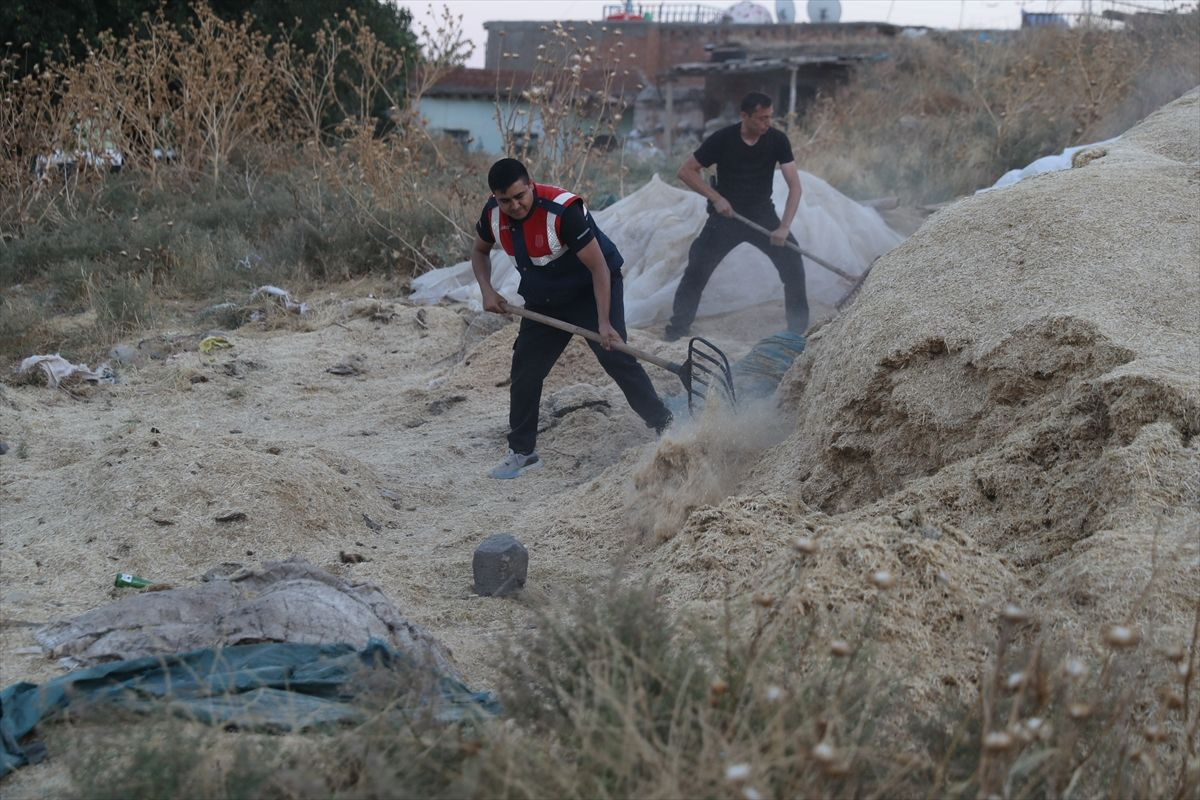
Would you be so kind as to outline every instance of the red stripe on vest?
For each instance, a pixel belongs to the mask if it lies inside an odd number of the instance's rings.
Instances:
[[[569,250],[561,240],[561,216],[535,204],[529,215],[522,223],[521,228],[524,234],[527,253],[531,259],[545,263],[562,255]],[[534,183],[533,187],[537,198],[556,202],[565,207],[582,199],[578,196],[558,187]],[[499,240],[503,249],[510,257],[514,255],[511,220],[497,208],[492,211],[499,215]],[[553,223],[553,241],[547,227],[549,223]]]

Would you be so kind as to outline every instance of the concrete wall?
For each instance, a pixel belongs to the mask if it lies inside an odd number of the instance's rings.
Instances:
[[[419,104],[420,115],[426,120],[426,125],[431,131],[466,130],[472,139],[468,149],[500,154],[503,149],[503,141],[495,116],[496,110],[494,102],[482,99],[422,97]],[[540,124],[535,121],[535,130],[540,131]]]
[[[496,105],[494,101],[479,98],[435,97],[424,96],[420,99],[419,112],[429,130],[436,132],[466,130],[470,138],[469,149],[497,155],[504,153],[504,142],[502,133],[496,117]],[[527,129],[525,123],[530,107],[524,103],[518,103],[514,109],[524,112],[515,118],[521,121],[515,126],[520,130],[529,130],[543,140],[544,134],[541,119],[535,114]],[[633,114],[625,114],[618,126],[617,133],[622,136],[628,133],[633,123]],[[502,112],[505,119],[509,119],[509,113],[513,106],[506,106]],[[585,119],[584,126],[589,124]]]

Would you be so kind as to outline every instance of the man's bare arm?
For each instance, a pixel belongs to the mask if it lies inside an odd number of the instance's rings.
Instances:
[[[494,245],[485,241],[477,233],[470,255],[470,259],[474,275],[481,290],[484,310],[496,313],[505,313],[504,299],[494,288],[491,283],[491,260],[490,253]]]
[[[684,184],[710,201],[718,213],[724,216],[731,216],[733,212],[732,207],[724,197],[706,182],[701,172],[703,167],[692,154],[677,171],[677,176]]]
[[[788,188],[788,194],[780,226],[770,235],[771,243],[777,246],[781,246],[785,244],[798,209],[802,191],[801,181],[794,161],[782,164],[780,168]]]
[[[620,336],[610,322],[611,277],[609,267],[597,241],[594,239],[576,253],[580,260],[587,268],[591,274],[599,324],[598,332],[602,340],[602,346],[606,349],[612,349],[613,344],[621,342]]]

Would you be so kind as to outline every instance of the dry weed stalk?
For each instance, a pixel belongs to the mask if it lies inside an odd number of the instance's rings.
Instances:
[[[505,143],[506,153],[525,162],[533,174],[586,195],[593,187],[593,156],[600,142],[615,140],[624,109],[624,78],[629,75],[622,41],[602,51],[596,39],[585,29],[581,31],[557,21],[541,28],[551,34],[548,44],[539,44],[534,69],[528,74],[496,72],[495,117]],[[518,56],[514,53],[503,53],[509,60]],[[624,173],[623,162],[617,168]]]
[[[976,41],[952,34],[933,34],[898,44],[891,58],[860,70],[855,80],[833,95],[820,98],[791,133],[799,164],[857,196],[901,195],[911,203],[938,201],[969,193],[996,180],[1004,172],[1069,146],[1102,140],[1118,134],[1155,109],[1200,82],[1200,65],[1193,56],[1200,44],[1200,12],[1162,16],[1156,24],[1124,31],[1086,28],[1026,30],[997,41]],[[908,143],[898,150],[895,141]]]
[[[355,81],[344,84],[336,95],[344,120],[336,128],[338,146],[317,151],[321,161],[313,165],[319,177],[309,188],[312,207],[323,207],[328,190],[342,197],[354,223],[375,242],[384,256],[398,246],[407,250],[420,271],[437,267],[426,254],[431,250],[449,247],[406,236],[404,220],[429,209],[444,219],[470,219],[474,190],[465,184],[465,166],[447,157],[416,113],[422,94],[471,54],[471,45],[462,37],[461,21],[444,8],[432,27],[423,22],[418,29],[423,52],[418,68],[413,69],[414,54],[390,50],[353,13],[326,35],[344,41],[343,52]],[[385,108],[391,131],[381,137],[370,110]],[[432,176],[450,174],[451,179],[436,188],[438,203],[430,201]],[[390,88],[405,74],[412,75],[401,97]]]
[[[366,725],[287,739],[228,738],[227,769],[212,764],[211,743],[144,733],[145,725],[120,725],[111,741],[87,743],[85,730],[65,752],[77,781],[88,781],[97,768],[132,797],[160,796],[165,787],[163,769],[180,769],[215,798],[237,796],[251,784],[264,796],[301,796],[322,785],[334,796],[389,796],[398,792],[422,796],[589,797],[937,797],[966,798],[1192,797],[1196,789],[1194,665],[1200,652],[1200,603],[1187,644],[1166,638],[1155,653],[1148,647],[1112,651],[1123,680],[1113,681],[1069,657],[1051,656],[1035,613],[1013,606],[998,610],[998,638],[974,708],[951,696],[935,709],[946,717],[925,724],[897,691],[898,678],[871,657],[881,637],[872,620],[889,611],[889,598],[907,584],[904,575],[862,575],[862,585],[875,585],[860,623],[826,650],[820,620],[786,588],[811,579],[812,554],[799,549],[776,585],[760,587],[755,600],[731,598],[720,630],[668,614],[653,591],[619,578],[570,604],[542,608],[537,622],[506,652],[503,700],[507,719],[439,724],[416,707],[383,693]],[[1156,700],[1137,689],[1148,678],[1161,681]],[[406,683],[404,697],[422,696]]]

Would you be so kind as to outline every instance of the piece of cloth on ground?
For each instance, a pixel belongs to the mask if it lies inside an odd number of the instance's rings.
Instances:
[[[430,659],[445,673],[457,675],[450,652],[425,630],[407,621],[377,585],[366,583],[352,584],[300,559],[264,563],[259,569],[230,565],[210,571],[200,585],[161,591],[137,593],[70,619],[52,622],[35,630],[33,635],[50,657],[57,658],[66,669],[110,661],[178,653],[204,648],[263,642],[283,642],[317,644],[349,643],[360,648],[375,638],[394,648]]]
[[[431,714],[438,721],[451,722],[500,713],[499,703],[488,693],[471,691],[461,680],[436,668],[424,656],[394,649],[375,639],[361,649],[346,643],[322,645],[283,643],[244,645],[114,662],[66,674],[41,685],[21,682],[0,690],[0,777],[40,757],[44,747],[20,743],[39,722],[70,706],[73,710],[120,709],[143,713],[160,711],[207,724],[274,732],[303,730],[327,725],[359,723],[383,713],[396,714],[398,721],[413,713]]]
[[[116,383],[116,377],[108,363],[101,364],[93,371],[85,364],[73,364],[58,354],[52,355],[35,355],[24,358],[17,370],[19,376],[28,376],[41,373],[49,388],[55,388],[72,379],[96,383]]]
[[[654,176],[647,184],[606,209],[594,212],[594,219],[624,254],[626,324],[635,328],[666,321],[671,312],[674,295],[687,263],[688,251],[707,219],[704,198],[693,192],[673,187]],[[803,195],[791,230],[801,247],[857,276],[866,270],[875,258],[899,244],[905,237],[889,228],[877,212],[847,197],[816,176],[801,171]],[[737,246],[716,269],[705,290],[698,312],[700,318],[748,308],[782,298],[782,283],[770,259],[749,244]],[[430,303],[445,299],[464,302],[477,311],[481,306],[481,295],[468,260],[426,273],[414,279],[412,301]],[[806,264],[807,296],[814,320],[833,314],[836,303],[851,289],[846,281],[815,264]],[[520,277],[508,256],[498,249],[492,252],[492,284],[510,302],[521,303],[516,291]],[[777,213],[783,212],[788,190],[780,172],[775,174],[772,197]]]

